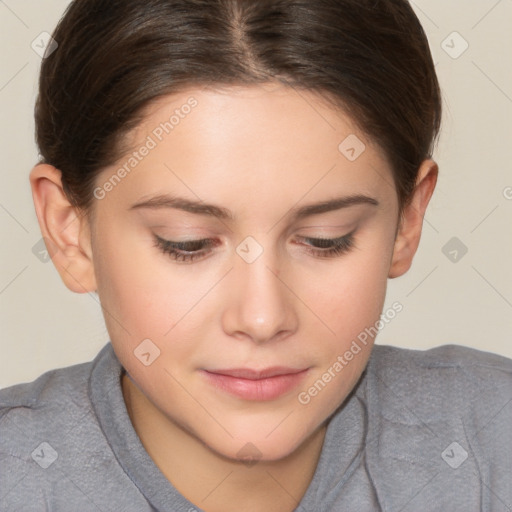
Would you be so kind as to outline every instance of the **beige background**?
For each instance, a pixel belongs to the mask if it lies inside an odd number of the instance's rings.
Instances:
[[[512,69],[509,63],[512,46],[512,0],[416,0],[413,5],[428,35],[444,95],[445,116],[442,135],[436,158],[440,166],[440,180],[425,221],[422,241],[412,269],[405,276],[390,281],[385,309],[398,300],[404,309],[379,334],[378,343],[423,349],[443,344],[460,344],[512,357],[512,174],[511,169]],[[41,238],[32,202],[28,174],[37,157],[33,134],[33,109],[40,58],[31,46],[43,31],[51,33],[69,0],[0,0],[1,65],[0,70],[0,129],[2,186],[0,190],[0,218],[2,262],[0,273],[0,309],[2,330],[0,366],[0,387],[31,380],[47,370],[90,360],[108,340],[96,294],[72,294],[62,283],[51,261],[43,262],[34,253]],[[453,237],[457,237],[459,246],[443,248]],[[460,243],[467,247],[467,253],[462,256]]]

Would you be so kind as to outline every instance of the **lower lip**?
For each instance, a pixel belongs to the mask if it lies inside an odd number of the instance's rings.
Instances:
[[[219,374],[213,373],[206,371],[202,372],[206,377],[214,386],[223,390],[230,394],[246,400],[261,401],[266,401],[273,400],[289,392],[298,386],[304,378],[308,370],[305,370],[297,373],[281,375],[255,380],[247,379]]]

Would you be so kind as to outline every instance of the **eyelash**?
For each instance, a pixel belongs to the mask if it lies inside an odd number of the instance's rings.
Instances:
[[[159,248],[164,254],[168,254],[175,261],[191,262],[206,255],[210,251],[204,252],[205,248],[211,247],[218,245],[213,239],[205,239],[193,240],[182,242],[175,242],[163,239],[155,234],[155,246]],[[333,239],[320,238],[302,237],[302,240],[315,243],[321,247],[316,248],[309,246],[308,252],[313,255],[320,258],[333,258],[349,252],[354,246],[354,231],[344,236]],[[190,247],[196,247],[199,245],[201,250],[190,250]]]

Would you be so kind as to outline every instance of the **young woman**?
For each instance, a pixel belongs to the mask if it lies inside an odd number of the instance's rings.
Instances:
[[[419,243],[424,214],[435,187],[438,169],[431,157],[441,118],[440,93],[425,34],[406,0],[74,0],[53,34],[59,47],[43,61],[36,112],[37,141],[42,157],[30,175],[35,207],[44,239],[60,276],[71,292],[98,292],[111,340],[92,362],[51,371],[32,382],[0,391],[0,510],[204,511],[211,512],[510,510],[512,506],[512,360],[463,347],[445,346],[423,352],[373,345],[380,323],[400,312],[400,303],[383,313],[387,281],[408,271]]]

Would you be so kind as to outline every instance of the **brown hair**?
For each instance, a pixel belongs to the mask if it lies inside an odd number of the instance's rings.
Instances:
[[[73,0],[52,35],[60,46],[42,62],[35,113],[37,142],[43,163],[51,164],[61,171],[64,190],[73,205],[87,212],[91,209],[95,179],[102,169],[113,164],[122,156],[124,136],[141,121],[144,110],[152,100],[196,86],[257,84],[276,80],[288,85],[317,92],[347,113],[370,138],[382,148],[392,167],[401,212],[411,197],[421,161],[430,156],[439,131],[441,112],[440,90],[425,33],[407,0]]]

